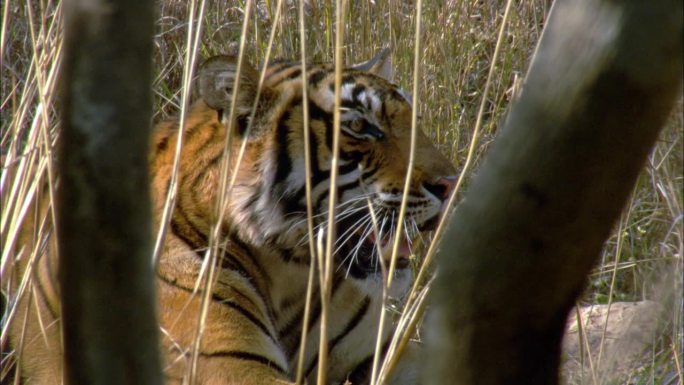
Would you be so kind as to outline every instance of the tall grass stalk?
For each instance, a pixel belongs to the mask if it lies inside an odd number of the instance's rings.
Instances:
[[[328,203],[328,213],[324,259],[319,265],[319,271],[321,275],[320,291],[321,295],[321,315],[319,341],[317,383],[326,384],[326,376],[328,349],[328,327],[330,307],[330,300],[332,285],[333,261],[333,248],[336,231],[335,218],[336,212],[338,167],[340,150],[341,96],[341,89],[343,64],[343,48],[345,29],[345,18],[346,0],[336,0],[335,4],[336,8],[335,16],[336,30],[335,34],[334,77],[333,137],[332,144],[332,154],[330,168],[330,185]]]
[[[307,64],[306,47],[305,12],[304,2],[300,1],[298,7],[298,21],[300,45],[300,61],[302,77],[302,112],[304,153],[306,210],[307,230],[310,257],[309,268],[305,298],[304,310],[302,318],[302,331],[308,330],[309,319],[313,294],[314,277],[316,264],[316,253],[314,239],[313,205],[312,201],[311,170],[310,132],[309,119],[308,88]],[[301,333],[297,360],[295,380],[296,385],[301,385],[303,380],[305,351],[308,333]]]

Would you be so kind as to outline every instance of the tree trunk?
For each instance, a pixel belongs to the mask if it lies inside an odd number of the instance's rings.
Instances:
[[[527,78],[520,100],[513,107],[496,142],[462,202],[444,238],[433,299],[435,303],[429,322],[427,364],[424,378],[426,384],[557,384],[561,342],[569,310],[585,286],[586,278],[625,203],[640,170],[677,96],[681,95],[682,63],[682,0],[635,1],[557,0]]]
[[[59,144],[58,231],[66,380],[70,384],[161,384],[158,344],[158,326],[155,314],[151,257],[151,214],[147,160],[151,114],[151,57],[153,22],[152,1],[131,0],[121,1],[87,1],[65,2],[65,51],[62,89],[62,125]]]

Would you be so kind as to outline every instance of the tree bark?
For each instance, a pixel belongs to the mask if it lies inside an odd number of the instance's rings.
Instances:
[[[81,0],[65,2],[65,50],[62,84],[62,123],[59,148],[59,181],[57,202],[59,250],[66,380],[70,384],[161,384],[158,344],[158,326],[156,318],[151,257],[151,213],[147,160],[151,115],[151,57],[153,22],[152,1]]]
[[[677,96],[681,95],[682,65],[682,0],[630,1],[557,0],[535,56],[520,98],[512,109],[495,144],[456,213],[443,242],[428,335],[428,350],[424,379],[426,384],[557,384],[561,342],[569,310],[585,286],[587,274],[598,259],[602,245],[625,204],[641,168]]]

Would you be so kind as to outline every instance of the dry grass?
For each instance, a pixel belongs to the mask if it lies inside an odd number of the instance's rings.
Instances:
[[[424,4],[422,15],[420,77],[416,94],[419,125],[460,168],[465,162],[480,106],[484,102],[481,128],[471,170],[476,170],[510,104],[518,94],[532,52],[543,27],[550,4],[548,0],[515,2],[505,27],[498,61],[491,62],[504,12],[503,2],[453,0]],[[614,383],[681,384],[683,324],[682,304],[683,212],[683,135],[682,104],[680,100],[638,181],[619,226],[606,244],[601,261],[590,277],[581,305],[650,299],[664,306],[658,321],[663,332],[652,336],[651,348],[625,370],[612,376]],[[15,295],[6,274],[16,258],[31,258],[31,250],[13,250],[17,228],[25,218],[27,203],[51,191],[38,188],[50,178],[51,154],[60,123],[55,114],[55,92],[61,43],[61,16],[59,2],[47,0],[23,2],[8,0],[3,3],[0,75],[0,145],[2,169],[0,185],[3,291],[12,306]],[[412,2],[391,0],[349,2],[346,8],[343,59],[347,64],[363,61],[384,46],[391,46],[397,83],[407,90],[413,90],[416,13]],[[258,1],[245,42],[247,60],[258,65],[267,51],[269,33],[277,26],[272,55],[277,58],[298,58],[303,46],[310,61],[331,61],[335,50],[335,3],[306,1],[306,41],[300,39],[297,2],[285,1],[281,19],[274,21],[276,1]],[[156,76],[153,85],[156,122],[180,110],[184,67],[188,45],[188,1],[162,0],[157,2],[158,14],[154,56]],[[203,32],[198,50],[201,57],[222,53],[237,53],[245,7],[244,1],[208,2],[202,21]],[[12,307],[3,306],[2,342],[6,341]],[[492,65],[491,89],[483,102],[483,89]],[[12,356],[2,351],[2,377]],[[592,375],[581,380],[591,384]]]

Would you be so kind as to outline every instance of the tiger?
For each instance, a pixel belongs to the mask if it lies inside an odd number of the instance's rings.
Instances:
[[[389,297],[402,299],[414,280],[410,261],[413,241],[427,231],[433,230],[444,212],[455,184],[457,170],[420,129],[414,131],[414,158],[408,186],[402,235],[395,235],[407,175],[411,144],[412,98],[392,82],[391,56],[386,49],[368,61],[342,69],[339,95],[339,154],[337,158],[336,196],[329,196],[334,153],[335,67],[331,64],[308,64],[304,73],[299,61],[280,61],[269,64],[263,76],[246,62],[239,67],[237,57],[222,55],[211,57],[198,67],[196,86],[199,96],[189,108],[180,132],[178,118],[162,121],[153,130],[149,159],[155,224],[164,224],[163,214],[172,179],[177,142],[182,137],[176,200],[156,268],[157,309],[166,384],[187,383],[204,292],[196,290],[215,228],[221,233],[215,279],[211,287],[202,337],[197,354],[194,378],[196,384],[294,384],[298,360],[302,357],[305,382],[316,385],[320,353],[322,311],[320,282],[314,279],[306,330],[302,329],[311,264],[320,274],[320,267],[310,254],[309,219],[320,246],[328,227],[330,199],[334,200],[336,236],[333,243],[331,284],[327,328],[326,384],[370,384],[381,313],[389,311],[383,304],[383,289],[394,243],[398,245]],[[39,312],[44,335],[35,323],[27,325],[21,355],[23,381],[29,384],[54,384],[61,378],[58,305],[54,258],[42,258],[35,266],[37,286],[44,297],[35,306],[21,305],[16,319],[21,320],[29,312]],[[418,353],[408,353],[387,383],[416,384]],[[385,349],[393,330],[388,316],[380,338]],[[229,185],[221,180],[224,161],[233,179]],[[17,321],[11,337],[15,343],[23,333]],[[223,185],[231,188],[223,205],[219,208]],[[308,107],[308,143],[305,139],[304,106]],[[306,172],[306,142],[310,156],[310,173]],[[305,346],[299,346],[302,333],[307,336]]]

